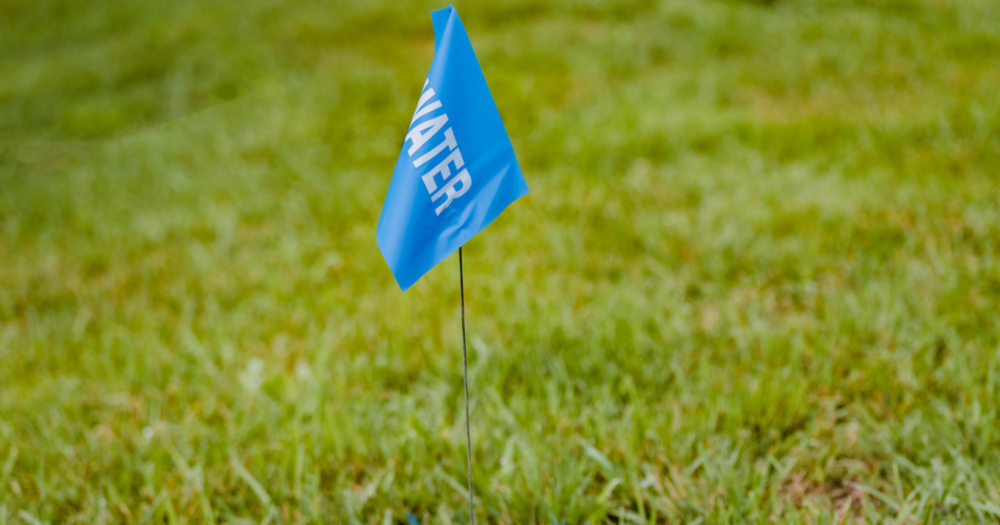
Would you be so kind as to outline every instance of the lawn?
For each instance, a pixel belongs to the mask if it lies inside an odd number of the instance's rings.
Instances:
[[[995,0],[553,0],[456,1],[532,191],[464,248],[476,521],[507,524],[770,523],[999,523],[1000,507],[1000,3]],[[400,292],[375,243],[376,223],[403,137],[433,55],[432,2],[267,0],[135,1],[1,0],[0,5],[0,525],[147,523],[399,524],[411,513],[423,525],[468,523],[457,257],[450,258],[405,293]]]

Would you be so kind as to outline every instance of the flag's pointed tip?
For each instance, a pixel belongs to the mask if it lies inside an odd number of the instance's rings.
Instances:
[[[449,15],[449,16],[453,13],[457,12],[453,5],[449,4],[448,6],[431,12],[432,17],[437,16],[445,15]]]
[[[437,10],[431,12],[432,24],[434,28],[435,38],[435,49],[436,51],[444,34],[447,27],[453,16],[457,16],[457,12],[453,5],[449,4],[447,7]]]

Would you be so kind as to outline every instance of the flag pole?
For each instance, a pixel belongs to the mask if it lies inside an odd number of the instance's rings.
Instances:
[[[460,286],[461,308],[461,313],[463,344],[463,377],[467,439],[468,490],[469,494],[470,516],[470,525],[474,525],[474,514],[472,480],[471,434],[470,429],[469,402],[468,375],[466,334],[464,292],[464,276],[462,252],[462,248],[459,246]]]

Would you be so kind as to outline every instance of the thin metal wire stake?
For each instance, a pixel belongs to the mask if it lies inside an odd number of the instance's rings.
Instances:
[[[472,480],[471,434],[470,429],[469,402],[468,375],[466,334],[465,317],[464,292],[464,277],[462,253],[462,249],[460,246],[459,250],[460,276],[461,313],[462,323],[463,345],[463,378],[465,402],[465,407],[467,438],[468,489],[469,493],[470,515],[470,525],[474,525],[474,514]]]

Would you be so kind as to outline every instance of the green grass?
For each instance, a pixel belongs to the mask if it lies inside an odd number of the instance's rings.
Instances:
[[[509,0],[458,4],[532,191],[465,248],[477,518],[483,523],[998,523],[1000,513],[1000,4],[993,0],[553,1]],[[7,0],[0,3],[0,523],[403,523],[409,511],[426,524],[467,523],[457,259],[446,261],[403,295],[377,251],[374,229],[402,137],[433,54],[429,2],[223,0],[166,2]]]

